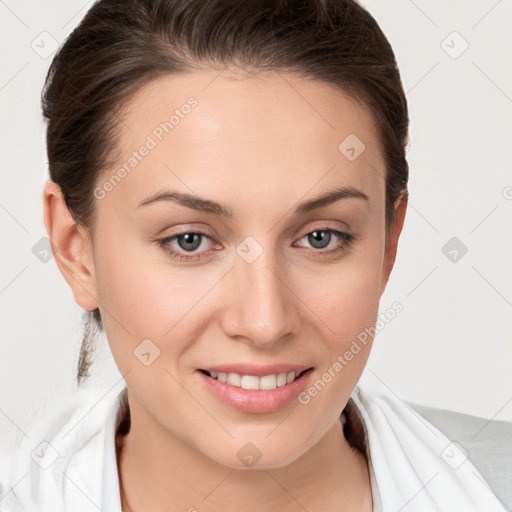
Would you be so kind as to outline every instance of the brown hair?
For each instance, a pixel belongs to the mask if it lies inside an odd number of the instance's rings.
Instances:
[[[43,113],[47,123],[47,150],[51,180],[60,186],[68,209],[76,223],[86,228],[91,238],[94,231],[95,201],[93,191],[102,174],[115,163],[120,109],[143,85],[160,76],[202,69],[221,69],[230,66],[249,71],[279,71],[295,73],[335,86],[367,106],[375,117],[386,163],[386,233],[394,217],[394,205],[402,191],[407,195],[408,167],[405,155],[409,125],[407,104],[394,54],[390,45],[373,17],[354,0],[99,0],[93,5],[56,54],[50,66],[42,96]],[[92,324],[101,331],[103,327],[99,309],[85,313],[86,326],[79,360],[78,383],[87,376],[90,363]]]

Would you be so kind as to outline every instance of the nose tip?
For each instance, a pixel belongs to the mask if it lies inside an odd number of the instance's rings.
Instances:
[[[285,281],[285,273],[272,269],[264,258],[260,258],[252,263],[238,262],[231,277],[232,283],[231,289],[232,297],[223,315],[223,329],[229,336],[246,340],[256,346],[261,348],[273,346],[283,338],[297,331],[299,317],[294,309],[293,297]]]

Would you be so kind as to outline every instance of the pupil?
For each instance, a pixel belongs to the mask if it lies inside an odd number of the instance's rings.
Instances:
[[[331,233],[326,231],[315,231],[308,235],[309,243],[314,247],[319,249],[324,248],[328,245],[330,241]]]
[[[187,233],[179,236],[177,240],[180,247],[184,250],[194,250],[198,248],[200,244],[200,234],[196,233]],[[184,241],[184,243],[181,242]]]

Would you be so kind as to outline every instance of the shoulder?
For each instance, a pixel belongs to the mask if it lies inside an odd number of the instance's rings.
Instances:
[[[0,511],[5,512],[31,510],[66,510],[70,499],[77,503],[96,495],[100,489],[106,426],[110,411],[117,408],[122,392],[113,388],[109,390],[99,389],[84,389],[76,392],[52,411],[39,419],[10,457],[8,468],[6,459],[0,461],[0,497]],[[77,510],[89,510],[90,502],[88,506]]]
[[[385,510],[389,508],[399,510],[403,505],[403,497],[413,496],[418,509],[422,509],[420,501],[429,511],[433,503],[437,510],[464,511],[502,511],[509,508],[504,504],[510,503],[510,478],[512,474],[510,459],[510,425],[505,422],[494,422],[468,415],[411,404],[405,401],[371,370],[363,375],[351,396],[364,424],[367,441],[369,466],[373,474],[375,485]]]
[[[481,474],[501,501],[510,508],[512,508],[512,422],[492,420],[448,410],[434,408],[408,402],[409,406],[417,413],[440,431],[455,444],[472,463]]]

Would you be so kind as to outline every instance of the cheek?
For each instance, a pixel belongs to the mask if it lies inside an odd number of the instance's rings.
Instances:
[[[133,352],[144,339],[153,339],[164,327],[165,313],[162,306],[170,297],[173,292],[163,281],[164,275],[159,279],[157,267],[148,264],[139,247],[132,247],[124,240],[112,238],[105,231],[103,243],[98,243],[95,271],[97,293],[106,334],[115,359],[122,373],[130,368],[134,360]],[[172,323],[172,318],[167,318],[168,325]],[[110,242],[106,243],[107,237]]]
[[[321,293],[317,287],[314,294],[311,288],[304,290],[305,300],[315,304],[313,309],[316,319],[313,331],[322,333],[322,347],[318,349],[320,364],[316,373],[316,377],[299,397],[299,402],[310,411],[310,417],[323,418],[323,427],[327,428],[328,423],[337,417],[357,383],[366,365],[372,345],[372,329],[375,324],[378,314],[380,296],[379,291],[380,274],[379,257],[370,256],[366,258],[362,257],[353,264],[341,265],[336,273],[324,277]],[[368,254],[378,255],[378,251]]]
[[[379,298],[374,279],[367,274],[361,275],[355,272],[350,272],[336,279],[331,279],[325,293],[315,297],[316,303],[315,311],[319,319],[314,330],[322,332],[322,348],[318,350],[320,352],[318,374],[321,381],[316,387],[317,391],[324,390],[324,385],[329,388],[316,403],[316,406],[336,412],[358,381],[369,357],[373,339],[369,334],[378,314]],[[312,395],[316,396],[313,388]]]
[[[350,271],[344,272],[336,278],[332,276],[324,293],[316,297],[318,304],[318,310],[322,312],[326,322],[338,336],[345,340],[348,334],[356,334],[353,329],[358,330],[366,327],[374,321],[378,311],[379,299],[379,290],[377,276],[371,269],[359,272],[352,268]]]
[[[202,310],[207,302],[203,299],[219,280],[218,272],[195,270],[180,268],[166,262],[166,255],[158,253],[159,249],[143,250],[136,246],[119,240],[98,248],[98,263],[96,274],[98,298],[107,337],[114,357],[121,373],[131,370],[140,370],[141,363],[137,358],[140,344],[144,342],[151,352],[159,355],[154,364],[159,366],[166,362],[169,367],[175,366],[176,360],[194,338],[193,333],[198,309]],[[152,344],[143,340],[151,340]]]
[[[335,266],[327,270],[323,269],[314,276],[308,277],[302,277],[301,295],[307,303],[312,305],[312,309],[326,325],[330,334],[329,338],[334,347],[341,348],[366,328],[374,324],[378,313],[380,297],[380,287],[384,249],[382,241],[377,237],[376,241],[369,243],[361,242]]]

